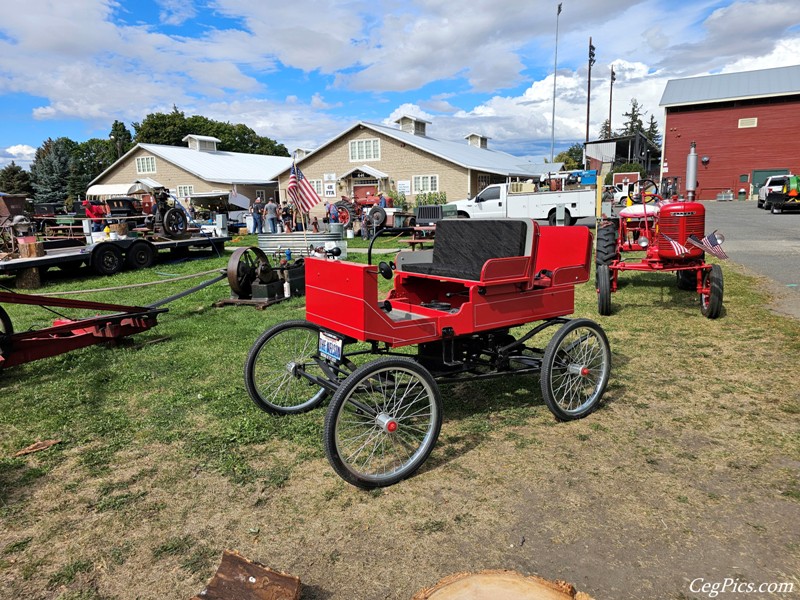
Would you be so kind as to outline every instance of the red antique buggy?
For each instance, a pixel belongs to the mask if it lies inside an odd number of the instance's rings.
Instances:
[[[451,220],[438,222],[434,250],[399,252],[396,265],[382,263],[378,266],[312,258],[306,260],[307,321],[283,322],[266,331],[252,347],[244,369],[248,394],[259,407],[274,414],[295,414],[315,408],[326,396],[332,396],[324,424],[324,450],[334,470],[349,483],[366,489],[391,485],[413,474],[427,458],[436,442],[443,419],[439,383],[540,372],[542,395],[549,409],[561,420],[580,419],[597,406],[609,379],[611,356],[606,335],[600,326],[589,319],[565,319],[574,309],[574,286],[589,279],[593,237],[586,227],[541,227],[532,220]],[[533,336],[556,325],[558,329],[544,350],[532,346]],[[386,301],[378,298],[378,275],[395,279]],[[535,321],[543,321],[522,335],[514,328]],[[417,353],[401,352],[414,345]],[[379,358],[364,362],[372,354]]]

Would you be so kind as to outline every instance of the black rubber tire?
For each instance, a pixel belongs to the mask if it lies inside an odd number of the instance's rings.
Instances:
[[[557,213],[554,208],[548,215],[548,224],[551,226],[557,226]],[[569,211],[565,208],[564,215],[564,225],[566,226],[573,225],[572,219]]]
[[[714,264],[709,271],[704,274],[703,287],[709,287],[709,294],[701,294],[700,299],[701,311],[704,316],[710,319],[715,319],[719,317],[722,310],[724,290],[724,286],[722,269],[718,264]]]
[[[607,338],[602,328],[596,323],[588,319],[574,319],[563,325],[556,333],[547,345],[543,358],[540,384],[545,403],[558,420],[565,421],[579,419],[591,413],[599,403],[608,383],[611,365],[611,352]],[[572,405],[577,399],[578,405]]]
[[[676,278],[677,286],[680,290],[691,291],[696,291],[697,287],[697,278],[696,271],[692,270],[691,271],[683,270],[676,272]]]
[[[771,203],[770,208],[770,210],[771,214],[775,215],[782,214],[782,208],[781,208],[777,206],[773,203]]]
[[[188,226],[188,222],[186,216],[180,208],[170,208],[165,213],[163,219],[163,227],[166,235],[171,236],[178,236],[187,232]]]
[[[386,211],[381,206],[375,206],[370,209],[369,214],[370,219],[372,219],[374,226],[379,227],[385,224],[387,217]]]
[[[347,482],[359,488],[370,489],[392,485],[414,474],[426,460],[436,443],[442,424],[442,404],[438,386],[429,372],[413,359],[399,357],[383,357],[360,366],[343,381],[334,396],[326,414],[323,437],[326,456],[335,472]]]
[[[620,258],[618,247],[618,232],[616,222],[609,221],[602,224],[597,230],[597,237],[595,261],[596,265],[609,265]]]
[[[122,269],[124,262],[123,256],[121,250],[116,246],[110,243],[102,243],[93,250],[91,258],[92,267],[98,274],[107,276],[114,275]]]
[[[248,353],[244,369],[244,378],[247,391],[250,397],[259,408],[271,414],[280,415],[298,414],[309,411],[318,406],[329,393],[324,389],[314,385],[294,370],[301,364],[305,371],[323,378],[323,372],[312,358],[318,354],[318,340],[320,328],[316,325],[304,320],[295,320],[277,324],[263,333],[256,341]],[[269,395],[268,385],[275,388],[275,393]]]
[[[127,250],[125,258],[127,266],[132,269],[140,269],[149,268],[153,263],[155,258],[156,250],[149,242],[143,241],[136,241]]]
[[[596,269],[596,282],[598,309],[599,314],[603,316],[608,316],[612,314],[611,295],[611,277],[608,265],[598,265]]]
[[[355,223],[356,217],[356,211],[354,205],[347,201],[340,201],[335,203],[335,205],[339,212],[340,223],[342,223],[345,229],[349,226],[351,226]],[[346,221],[340,221],[343,216],[345,217]]]

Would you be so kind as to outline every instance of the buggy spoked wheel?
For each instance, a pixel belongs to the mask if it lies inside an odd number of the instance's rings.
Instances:
[[[715,319],[720,316],[722,308],[724,287],[722,270],[719,265],[715,264],[703,275],[703,291],[700,296],[701,313],[706,317],[710,319]]]
[[[259,337],[249,352],[244,369],[245,382],[248,393],[255,404],[264,411],[277,415],[296,414],[309,411],[319,405],[328,392],[302,375],[306,374],[326,378],[315,359],[318,353],[319,327],[308,322],[299,320],[283,322],[269,329]]]
[[[541,387],[544,400],[551,412],[560,420],[572,420],[584,417],[594,410],[602,397],[609,379],[611,360],[611,353],[607,338],[602,328],[590,319],[576,319],[568,322],[559,329],[547,345],[544,353],[541,376]]]
[[[345,481],[360,488],[369,489],[392,485],[412,475],[425,461],[435,445],[442,424],[442,405],[438,386],[428,371],[413,360],[399,357],[386,357],[370,362],[358,368],[344,380],[332,399],[325,418],[324,435],[325,452],[332,467]]]

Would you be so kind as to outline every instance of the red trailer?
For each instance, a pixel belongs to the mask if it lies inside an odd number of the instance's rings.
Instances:
[[[398,253],[397,262],[374,265],[312,258],[306,259],[306,320],[281,323],[263,333],[251,349],[245,367],[245,382],[251,398],[262,409],[277,415],[309,411],[331,396],[324,427],[324,449],[333,468],[345,481],[363,488],[386,487],[414,474],[433,450],[443,420],[439,384],[520,374],[540,373],[542,395],[549,409],[562,421],[584,417],[597,407],[609,379],[611,353],[602,327],[587,319],[566,319],[574,311],[574,286],[589,279],[593,238],[587,227],[544,227],[526,219],[482,220],[446,219],[438,222],[434,250]],[[534,346],[534,336],[551,327],[559,327],[544,349]],[[387,298],[379,299],[378,276],[395,279]],[[540,320],[526,332],[516,328]]]

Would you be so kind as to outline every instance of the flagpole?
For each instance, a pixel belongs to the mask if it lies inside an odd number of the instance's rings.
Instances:
[[[554,159],[554,138],[555,116],[556,92],[557,61],[558,37],[558,33],[559,17],[562,11],[562,3],[560,2],[557,9],[557,18],[556,29],[555,48],[554,71],[553,97],[551,127],[551,144],[550,163],[552,163]]]

